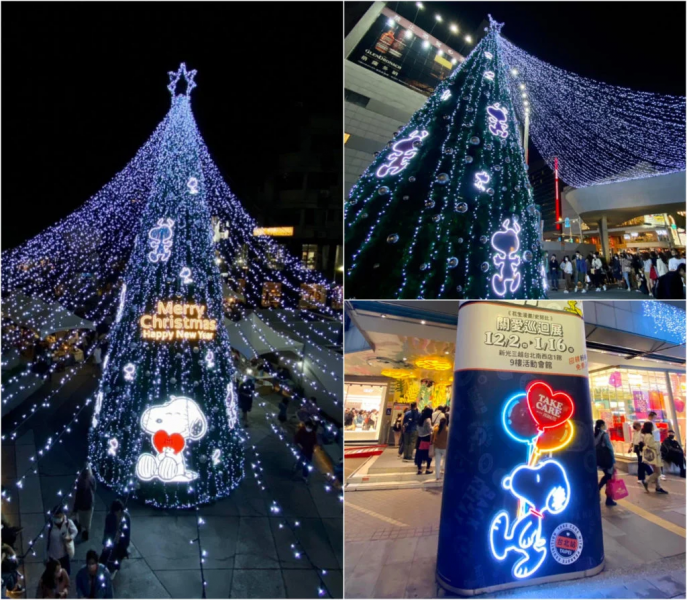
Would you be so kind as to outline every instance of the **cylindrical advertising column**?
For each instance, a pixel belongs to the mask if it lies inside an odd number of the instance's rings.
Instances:
[[[459,309],[454,383],[439,538],[437,580],[442,587],[457,594],[472,595],[511,587],[594,575],[602,570],[604,562],[601,515],[583,318],[577,302],[543,302],[533,304],[502,302],[463,302]]]

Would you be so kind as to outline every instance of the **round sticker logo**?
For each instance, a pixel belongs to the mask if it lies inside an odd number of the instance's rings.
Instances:
[[[573,563],[578,559],[582,552],[583,546],[583,538],[581,532],[578,527],[570,523],[563,523],[554,530],[551,537],[550,546],[551,553],[554,559],[559,563],[563,565],[569,565]]]

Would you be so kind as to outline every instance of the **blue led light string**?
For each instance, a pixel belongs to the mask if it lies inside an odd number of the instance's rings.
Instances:
[[[685,98],[634,90],[593,80],[553,66],[531,55],[499,36],[498,41],[499,51],[509,68],[511,89],[520,122],[524,124],[527,108],[530,114],[529,132],[533,143],[550,168],[554,168],[553,159],[558,156],[560,177],[569,185],[579,187],[630,180],[685,170]]]

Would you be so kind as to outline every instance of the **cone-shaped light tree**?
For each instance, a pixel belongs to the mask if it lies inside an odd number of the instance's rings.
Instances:
[[[372,163],[353,187],[346,208],[346,295],[357,298],[546,298],[543,276],[539,209],[534,205],[508,79],[511,75],[500,51],[500,25],[490,18],[489,31],[469,56],[436,91]]]
[[[213,247],[211,217],[206,202],[206,188],[189,97],[195,71],[187,72],[184,64],[171,80],[172,108],[161,133],[157,165],[119,295],[117,311],[93,414],[88,453],[98,478],[120,494],[132,493],[147,503],[162,507],[192,507],[226,495],[243,479],[243,450],[237,415],[236,397],[232,382],[233,368],[228,335],[222,321],[222,285]],[[179,77],[186,79],[186,93],[176,93]]]

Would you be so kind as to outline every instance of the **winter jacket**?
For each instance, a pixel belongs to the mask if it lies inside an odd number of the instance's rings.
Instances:
[[[110,599],[114,597],[111,577],[109,572],[104,565],[98,563],[98,569],[96,575],[95,599]],[[88,566],[84,566],[78,572],[76,576],[76,589],[78,598],[90,598],[92,582],[88,570]]]
[[[587,273],[587,264],[585,259],[583,258],[576,258],[575,263],[576,269],[578,273]]]

